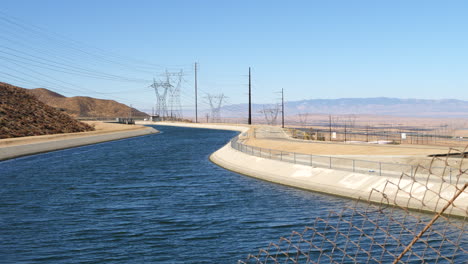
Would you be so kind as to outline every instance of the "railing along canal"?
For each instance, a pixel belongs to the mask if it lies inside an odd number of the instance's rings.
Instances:
[[[365,174],[385,176],[399,176],[403,173],[413,176],[421,174],[428,174],[427,170],[422,168],[406,164],[391,163],[344,158],[329,156],[314,155],[283,151],[265,148],[251,146],[242,143],[238,136],[235,136],[230,143],[232,148],[247,154],[255,156],[269,159],[315,167],[333,169],[337,170],[348,171]],[[436,172],[447,177],[450,182],[452,175],[452,170],[447,171],[442,167],[432,167],[431,172]]]

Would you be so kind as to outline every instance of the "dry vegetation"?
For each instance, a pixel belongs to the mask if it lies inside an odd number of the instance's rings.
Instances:
[[[45,104],[30,94],[25,89],[4,83],[0,83],[0,138],[6,138],[30,136],[77,132],[90,131],[95,130],[91,126],[76,120],[65,113],[59,111]]]
[[[96,98],[78,96],[76,97],[66,97],[62,95],[43,88],[38,88],[36,89],[28,90],[28,92],[35,96],[41,101],[55,108],[61,109],[70,115],[75,117],[84,118],[94,117],[99,118],[129,117],[130,115],[133,117],[146,117],[148,114],[138,111],[137,109],[131,108],[126,105],[117,102],[113,100],[96,99]]]

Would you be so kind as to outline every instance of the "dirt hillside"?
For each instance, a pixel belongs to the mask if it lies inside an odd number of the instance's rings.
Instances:
[[[106,118],[125,117],[129,117],[130,113],[134,117],[146,117],[148,114],[138,111],[137,109],[128,107],[128,106],[113,100],[96,99],[96,98],[78,96],[76,97],[66,97],[62,95],[43,88],[34,89],[28,90],[29,92],[43,102],[53,107],[61,110],[75,117],[102,117]]]
[[[90,126],[76,120],[66,114],[47,105],[36,98],[25,89],[0,82],[0,138],[6,138],[30,136],[89,131],[95,130]]]

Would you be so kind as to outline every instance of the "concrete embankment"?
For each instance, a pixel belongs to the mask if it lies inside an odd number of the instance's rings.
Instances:
[[[161,122],[141,121],[137,121],[136,124],[141,125],[153,125],[170,126],[183,127],[200,128],[207,129],[228,130],[235,131],[244,132],[248,131],[251,128],[247,125],[243,125],[221,124],[212,124],[196,123],[192,123],[170,122]]]
[[[222,167],[235,172],[267,181],[312,191],[356,199],[369,200],[373,202],[395,203],[402,207],[425,211],[438,211],[442,209],[450,197],[454,196],[457,190],[453,185],[438,181],[432,181],[427,184],[423,181],[415,182],[408,178],[389,177],[363,174],[323,168],[319,168],[303,165],[283,162],[249,155],[232,148],[229,143],[211,155],[210,160]],[[468,195],[462,193],[455,202],[455,207],[450,207],[447,212],[454,215],[465,216],[468,202]],[[439,190],[444,198],[440,200]],[[385,192],[385,197],[381,194]]]
[[[156,129],[149,127],[143,127],[137,129],[109,132],[98,134],[85,132],[83,133],[74,133],[70,135],[66,134],[43,136],[33,137],[2,140],[0,147],[0,160],[4,160],[24,156],[65,149],[81,146],[122,139],[158,133]]]
[[[434,177],[428,182],[424,179],[414,179],[407,177],[371,175],[345,171],[322,168],[284,162],[250,155],[232,148],[230,142],[210,156],[210,160],[216,164],[229,170],[252,177],[297,188],[339,196],[355,199],[370,200],[374,202],[395,203],[402,207],[431,212],[440,211],[455,194],[457,190],[453,184],[449,184]],[[232,130],[246,132],[250,127],[242,126],[203,124],[161,123],[163,125]],[[468,202],[468,196],[465,191],[456,200],[453,207],[449,207],[446,213],[466,217],[466,206]]]

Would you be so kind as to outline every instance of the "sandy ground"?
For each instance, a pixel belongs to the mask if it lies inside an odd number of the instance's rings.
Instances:
[[[430,154],[447,153],[449,149],[447,147],[429,146],[399,145],[374,145],[333,143],[309,142],[304,142],[276,139],[261,139],[249,138],[246,143],[253,146],[257,147],[275,149],[306,154],[323,155],[422,155],[426,156]]]
[[[0,139],[0,147],[6,147],[19,145],[23,145],[35,143],[40,143],[50,141],[85,137],[87,136],[102,135],[116,132],[140,130],[147,128],[145,126],[137,125],[130,125],[111,123],[106,123],[98,121],[84,121],[88,124],[95,127],[96,131],[74,133],[70,133],[49,135],[35,136],[15,138]]]
[[[454,131],[453,135],[456,136],[468,137],[468,128],[464,129],[462,129],[456,130]]]
[[[468,168],[468,163],[458,158],[441,158],[434,159],[427,155],[434,154],[445,154],[449,152],[449,147],[425,145],[415,145],[405,144],[399,145],[381,144],[369,144],[328,142],[293,139],[279,127],[255,126],[255,133],[250,129],[249,136],[245,139],[244,144],[260,148],[322,156],[331,156],[341,158],[369,161],[412,165],[416,166],[421,165],[425,167],[444,167],[446,163],[457,166],[462,162],[462,167]],[[458,150],[463,151],[463,147]]]
[[[261,126],[255,128],[255,133],[251,133],[248,139],[245,143],[252,146],[306,154],[321,155],[397,155],[402,156],[411,155],[426,156],[432,154],[448,153],[449,148],[442,146],[419,145],[401,144],[403,145],[377,144],[365,144],[329,142],[304,140],[293,139],[285,133],[280,128]]]

